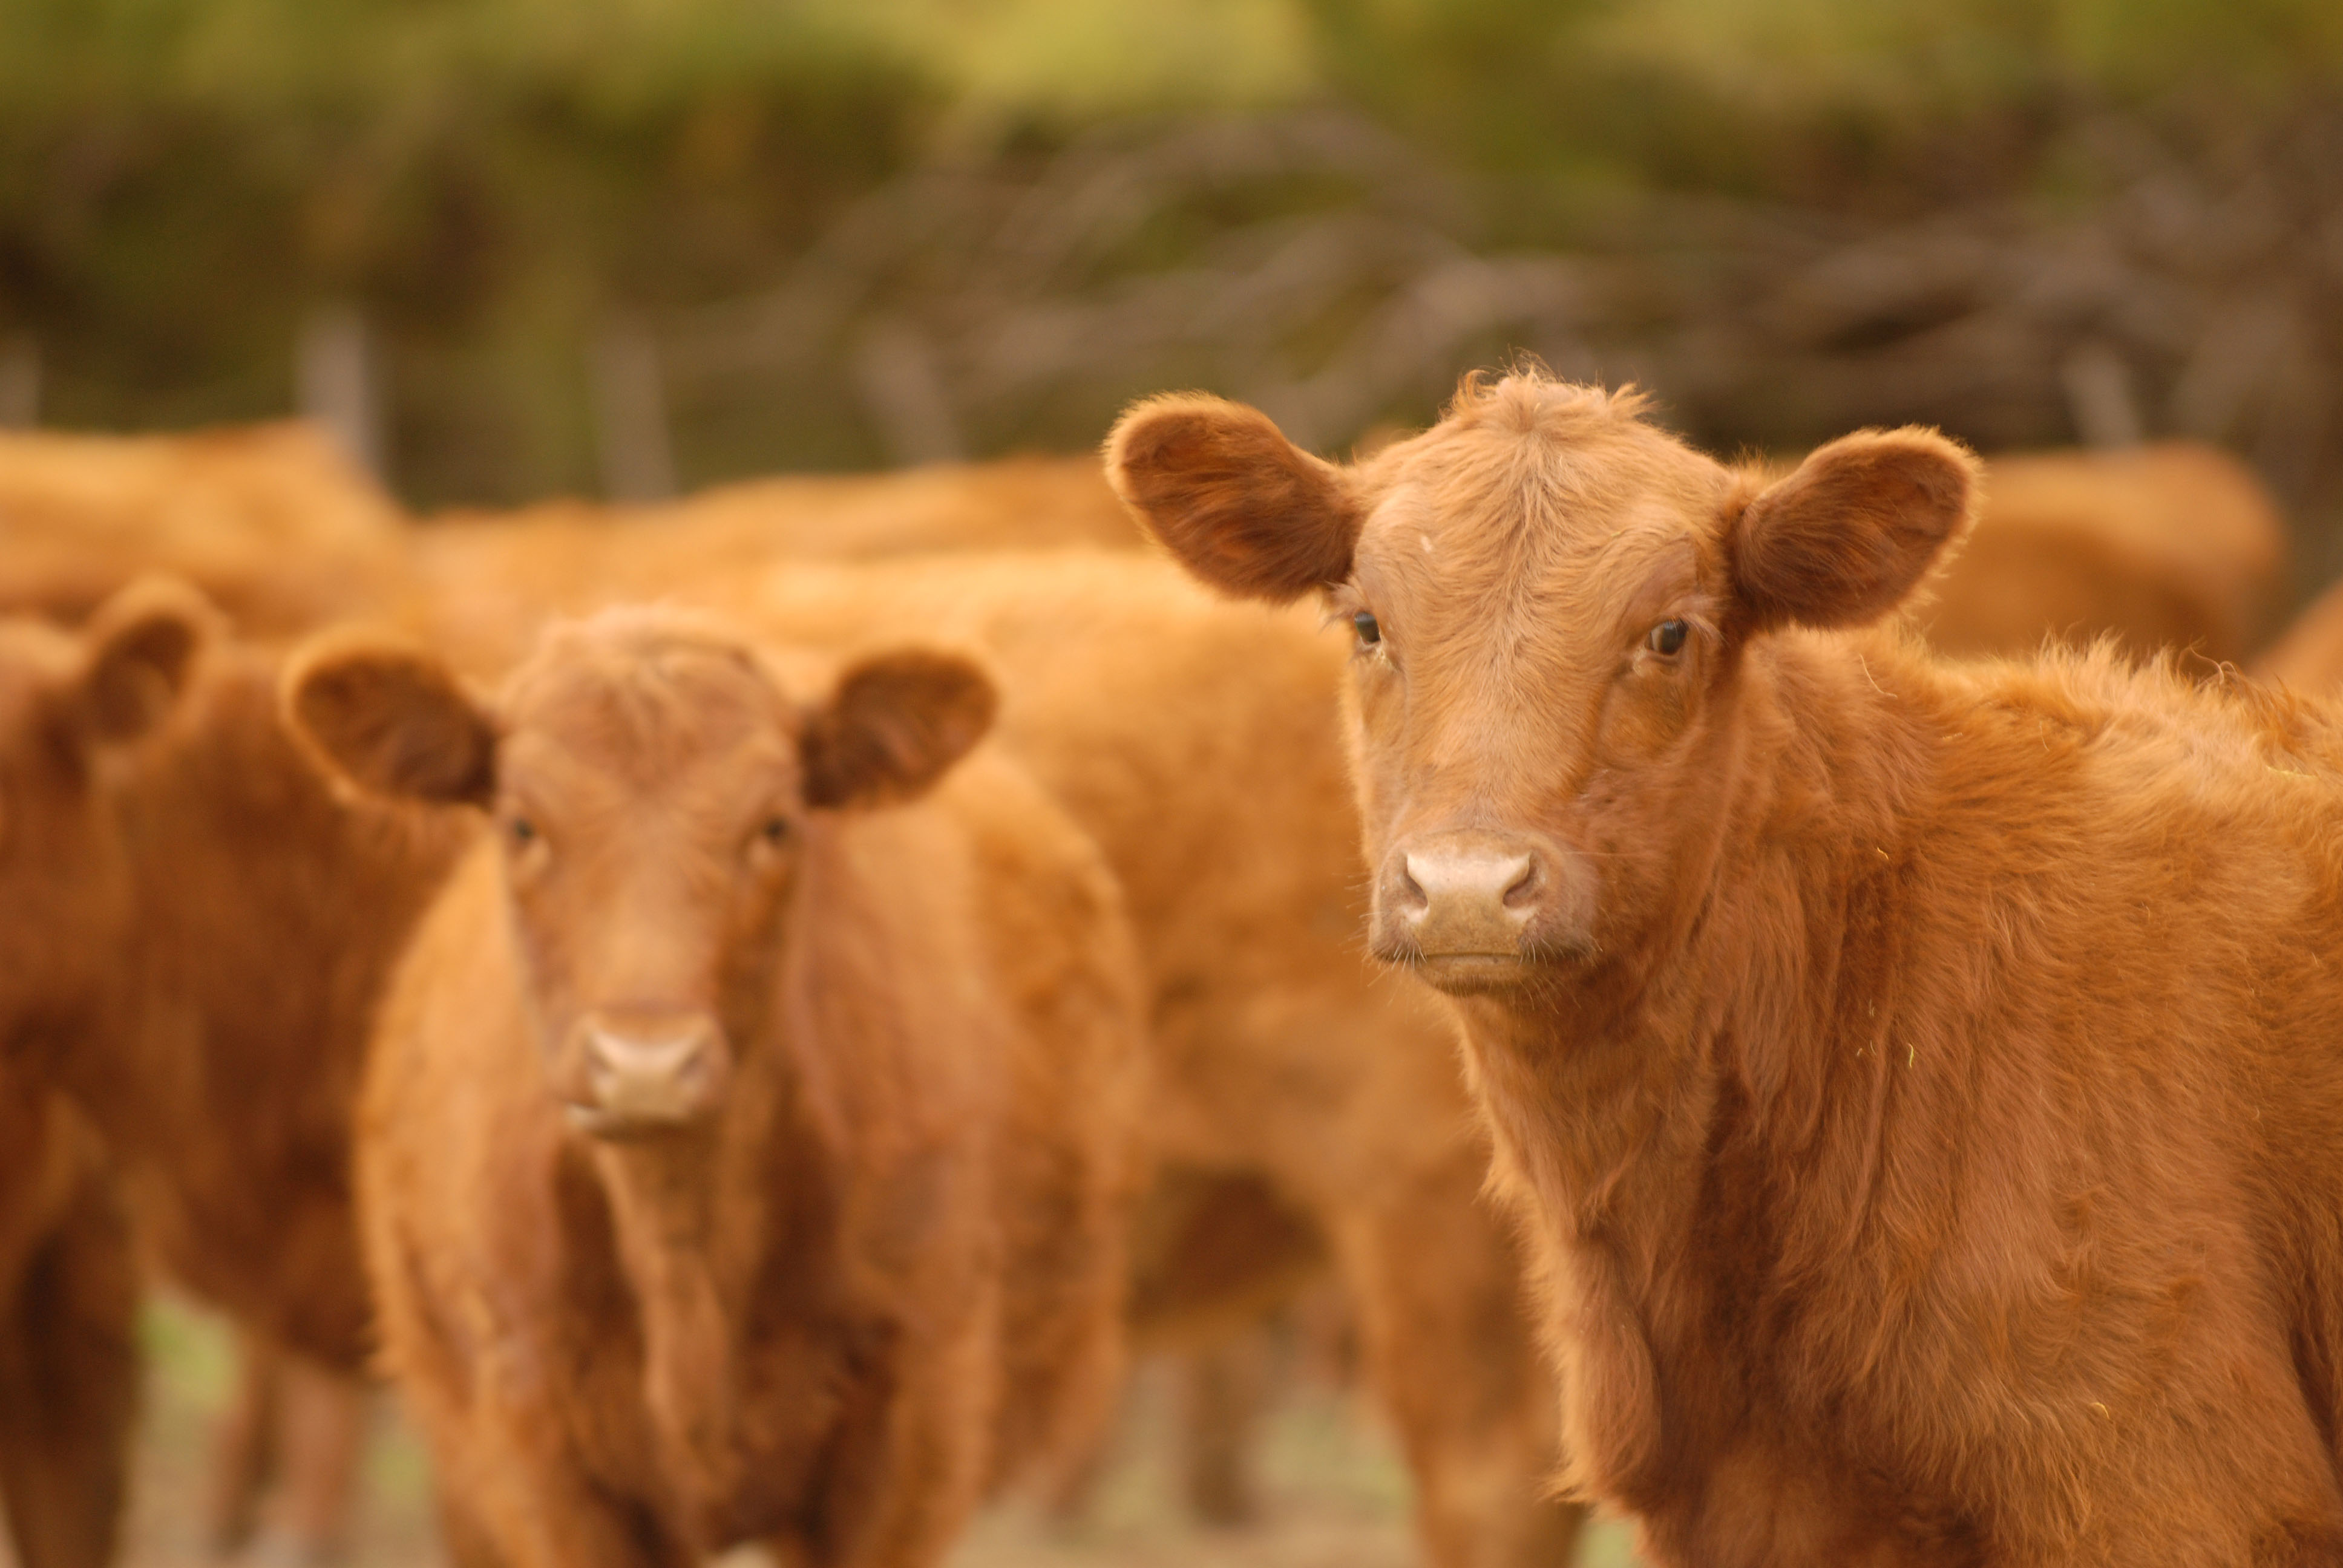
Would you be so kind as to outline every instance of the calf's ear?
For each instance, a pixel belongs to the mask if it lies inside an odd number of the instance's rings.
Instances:
[[[982,671],[964,658],[909,648],[867,658],[847,669],[829,700],[809,716],[801,740],[807,805],[821,809],[864,807],[907,801],[924,792],[985,735],[998,707],[994,686]]]
[[[1191,572],[1208,584],[1234,596],[1285,602],[1348,577],[1362,520],[1361,508],[1339,468],[1292,445],[1265,415],[1252,407],[1202,395],[1170,395],[1143,401],[1125,412],[1106,442],[1105,463],[1110,483],[1138,518]]]
[[[1980,463],[1966,448],[1931,429],[1857,432],[1816,448],[1794,472],[1759,492],[1731,524],[1726,536],[1736,598],[1758,627],[1795,624],[1817,628],[1848,627],[1872,622],[1901,601],[1968,523],[1979,491]]]
[[[362,635],[330,635],[298,652],[285,672],[281,691],[284,716],[294,736],[328,772],[373,795],[443,804],[488,805],[493,797],[498,732],[494,719],[445,664],[424,652]]]
[[[94,612],[85,632],[85,651],[72,699],[87,733],[103,742],[116,744],[134,742],[156,729],[176,708],[189,686],[198,653],[214,634],[218,614],[196,588],[172,578],[143,578],[116,592]]]

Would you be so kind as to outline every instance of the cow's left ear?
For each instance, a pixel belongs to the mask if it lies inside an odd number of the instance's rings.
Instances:
[[[1908,427],[1852,434],[1816,448],[1792,474],[1759,492],[1730,523],[1725,535],[1736,598],[1755,626],[1852,627],[1875,620],[1902,600],[1968,524],[1980,492],[1981,464],[1966,447],[1931,429]]]
[[[441,805],[489,806],[495,792],[498,735],[495,717],[445,663],[431,654],[359,628],[325,633],[296,653],[281,677],[280,705],[288,730],[323,770],[371,795]]]
[[[914,799],[925,791],[980,739],[990,727],[997,707],[996,689],[982,670],[963,657],[908,648],[867,658],[847,669],[828,702],[809,715],[801,739],[807,805],[818,809],[844,809],[896,803]]]
[[[1137,518],[1192,574],[1225,593],[1283,603],[1348,577],[1361,527],[1363,511],[1342,469],[1294,447],[1267,416],[1252,407],[1202,395],[1167,395],[1139,403],[1124,414],[1105,443],[1105,465],[1111,485]]]

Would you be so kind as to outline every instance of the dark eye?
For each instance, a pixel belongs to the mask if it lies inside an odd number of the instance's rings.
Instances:
[[[1686,621],[1672,618],[1659,623],[1647,635],[1644,645],[1654,651],[1663,655],[1674,655],[1681,649],[1686,640],[1689,629]]]
[[[528,818],[516,817],[510,819],[508,829],[512,843],[518,848],[525,848],[536,842],[539,836],[538,828]]]
[[[1364,646],[1372,646],[1379,643],[1381,637],[1379,623],[1373,613],[1362,610],[1352,618],[1359,642]]]
[[[777,846],[784,842],[789,833],[789,825],[786,819],[775,815],[766,820],[759,830],[759,836],[765,844]]]

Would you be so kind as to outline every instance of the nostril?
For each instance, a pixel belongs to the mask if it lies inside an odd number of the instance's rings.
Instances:
[[[1513,870],[1504,885],[1501,901],[1509,909],[1518,910],[1535,901],[1544,880],[1540,866],[1534,859],[1524,855],[1513,863],[1519,869]]]
[[[1412,855],[1404,857],[1398,875],[1395,894],[1400,902],[1410,910],[1421,911],[1428,908],[1429,899],[1420,878],[1416,857]]]

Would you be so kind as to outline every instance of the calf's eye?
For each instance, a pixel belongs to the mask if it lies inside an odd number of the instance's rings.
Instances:
[[[1379,624],[1374,615],[1370,612],[1362,610],[1352,618],[1359,642],[1363,646],[1372,646],[1380,642],[1381,636]]]
[[[778,846],[786,841],[789,832],[789,824],[785,818],[776,816],[767,819],[759,830],[759,837],[766,845]]]
[[[512,844],[517,848],[526,848],[537,842],[539,837],[539,832],[533,821],[525,817],[516,817],[509,819],[508,830]]]
[[[1652,650],[1663,655],[1673,655],[1680,651],[1688,636],[1688,624],[1682,619],[1671,618],[1655,625],[1647,635],[1644,645]]]

